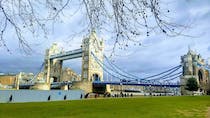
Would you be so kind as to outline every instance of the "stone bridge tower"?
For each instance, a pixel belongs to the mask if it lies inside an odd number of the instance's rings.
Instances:
[[[44,69],[44,75],[45,77],[43,78],[48,78],[52,79],[53,77],[53,80],[51,81],[58,82],[59,82],[61,78],[61,74],[63,61],[61,60],[52,60],[52,61],[48,58],[52,55],[57,54],[61,52],[59,49],[57,44],[55,43],[53,43],[53,44],[50,48],[46,50],[45,61],[44,59],[45,64]],[[46,79],[46,83],[50,83],[51,80]],[[47,67],[50,66],[50,68]],[[51,73],[48,73],[49,72]]]
[[[183,67],[183,76],[181,78],[181,92],[183,95],[190,94],[189,91],[186,90],[186,86],[185,86],[188,79],[192,77],[196,79],[199,85],[199,90],[197,91],[201,92],[206,93],[206,91],[208,83],[210,77],[209,75],[209,71],[205,69],[206,65],[207,65],[204,60],[201,56],[200,54],[197,54],[190,49],[186,55],[182,56],[181,57],[181,63]]]
[[[103,68],[100,66],[103,66],[104,50],[104,44],[103,40],[98,38],[95,31],[92,31],[90,35],[87,37],[83,39],[82,46],[83,53],[82,56],[82,80],[85,81],[91,81],[89,82],[96,81],[103,81]],[[92,54],[92,53],[97,57],[98,61],[98,63]],[[100,65],[98,64],[101,63]]]

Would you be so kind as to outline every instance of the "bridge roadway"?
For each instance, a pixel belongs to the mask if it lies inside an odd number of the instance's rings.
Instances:
[[[65,52],[62,52],[57,54],[51,55],[49,59],[52,60],[54,59],[59,60],[65,60],[78,58],[82,57],[82,49],[81,48],[79,49],[73,50]]]
[[[181,86],[182,85],[176,84],[167,84],[155,83],[153,84],[149,83],[145,83],[129,82],[114,82],[104,81],[100,82],[102,81],[98,82],[96,81],[94,82],[93,83],[93,84],[98,85],[107,85],[105,84],[114,85],[125,85],[140,86],[149,86],[160,87],[164,87],[177,88]],[[51,87],[54,88],[65,85],[70,85],[73,83],[71,82],[53,82],[52,84],[51,82]],[[34,85],[34,83],[30,83],[28,84],[21,84],[20,83],[19,88],[31,88],[29,87]],[[14,86],[16,85],[11,85]]]
[[[105,84],[114,85],[126,85],[141,86],[148,86],[163,87],[169,87],[174,88],[182,86],[178,84],[168,84],[154,83],[155,84],[148,83],[144,83],[130,82],[108,82],[104,81],[100,82],[95,81],[95,82],[92,83],[96,85],[98,84],[99,85],[107,85]]]

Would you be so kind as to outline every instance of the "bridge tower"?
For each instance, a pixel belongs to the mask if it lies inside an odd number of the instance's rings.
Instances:
[[[186,84],[188,79],[193,77],[194,78],[196,79],[199,85],[199,90],[197,91],[205,93],[206,92],[206,88],[205,88],[207,84],[210,77],[209,76],[209,71],[205,69],[206,64],[204,60],[201,56],[200,54],[196,54],[195,52],[190,49],[189,49],[187,54],[183,56],[181,56],[181,63],[183,67],[183,76],[181,78],[181,92],[183,95],[190,94],[189,91],[186,90]]]
[[[103,81],[103,68],[100,66],[103,66],[103,64],[99,65],[96,61],[91,53],[92,53],[96,56],[99,61],[99,62],[103,63],[103,61],[104,55],[103,57],[104,49],[104,44],[103,39],[99,39],[97,36],[95,31],[92,31],[90,35],[87,37],[83,39],[82,46],[83,53],[82,56],[82,81],[87,81],[91,82],[96,81]]]
[[[49,84],[51,80],[49,80],[53,78],[54,83],[55,82],[59,82],[61,78],[61,74],[62,68],[63,60],[55,60],[57,59],[51,60],[49,59],[51,55],[57,54],[61,53],[61,52],[58,47],[56,43],[53,43],[53,44],[50,48],[46,50],[45,61],[44,59],[45,63],[44,70],[44,75],[46,79],[46,83],[48,83]]]

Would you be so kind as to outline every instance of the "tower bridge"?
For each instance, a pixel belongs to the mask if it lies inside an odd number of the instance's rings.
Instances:
[[[53,44],[50,48],[46,50],[46,53],[44,61],[44,71],[45,84],[34,84],[35,88],[42,89],[50,89],[50,86],[65,85],[61,80],[62,70],[63,61],[68,60],[79,58],[83,58],[82,59],[81,81],[77,82],[71,82],[67,84],[73,84],[73,87],[82,89],[87,92],[98,91],[96,90],[112,86],[128,86],[137,87],[139,86],[148,88],[152,87],[156,87],[161,89],[164,88],[181,88],[182,94],[186,94],[186,81],[191,77],[196,78],[199,84],[199,91],[206,93],[205,89],[202,85],[209,83],[209,77],[210,79],[209,73],[210,69],[208,63],[207,65],[200,55],[195,54],[192,50],[189,50],[187,54],[181,57],[181,64],[170,68],[162,72],[152,75],[144,77],[137,76],[127,72],[120,68],[108,59],[104,53],[104,44],[103,40],[98,38],[95,31],[92,31],[90,35],[83,39],[81,47],[77,49],[69,51],[63,51],[59,50],[57,44]],[[104,81],[103,76],[105,72],[112,78],[116,81]],[[173,81],[177,79],[181,79],[180,83],[174,83]],[[104,92],[108,90],[107,88]],[[53,80],[53,83],[50,81]],[[22,85],[25,87],[26,85]]]
[[[57,44],[53,44],[48,50],[47,48],[44,61],[44,72],[45,84],[38,84],[33,86],[38,89],[46,89],[46,90],[50,89],[51,84],[52,85],[59,84],[59,82],[62,83],[61,78],[62,69],[63,61],[68,60],[79,58],[82,58],[81,82],[76,82],[70,83],[74,86],[73,87],[82,89],[88,92],[89,92],[93,91],[95,86],[125,85],[134,86],[142,86],[165,87],[178,87],[181,85],[172,83],[168,82],[171,81],[180,77],[181,76],[180,72],[176,73],[178,70],[179,72],[181,67],[180,65],[172,68],[166,71],[153,75],[146,77],[139,77],[135,75],[126,72],[121,69],[109,60],[104,54],[104,44],[103,40],[98,38],[95,31],[92,31],[90,35],[87,37],[83,39],[82,43],[81,48],[69,51],[62,51],[58,48]],[[107,73],[114,79],[119,81],[113,82],[110,81],[108,82],[103,81],[103,77],[105,71]],[[55,84],[50,83],[52,79]],[[24,87],[26,86],[25,84]]]
[[[44,75],[46,79],[46,83],[49,87],[50,85],[50,80],[53,79],[53,82],[61,82],[61,77],[62,67],[63,61],[78,58],[82,58],[82,69],[81,82],[73,82],[72,84],[77,87],[88,91],[92,91],[95,84],[96,85],[117,85],[121,84],[121,85],[144,86],[157,86],[162,87],[160,86],[171,87],[178,87],[181,85],[177,85],[169,83],[169,81],[179,78],[181,76],[180,72],[178,73],[174,73],[182,67],[180,65],[158,74],[142,78],[143,77],[138,77],[124,71],[111,62],[109,60],[104,54],[104,44],[103,40],[98,38],[95,31],[93,31],[88,37],[83,39],[81,48],[75,50],[67,51],[64,52],[59,50],[58,46],[54,43],[50,48],[46,50],[46,53],[44,63],[45,63],[44,68]],[[120,80],[116,82],[104,82],[103,79],[103,75],[105,71],[107,73],[115,79],[115,80]],[[137,83],[131,83],[134,79]],[[122,80],[126,80],[127,82],[122,83]]]
[[[103,39],[99,39],[96,35],[96,31],[92,31],[90,35],[87,37],[83,39],[81,48],[69,51],[62,52],[64,51],[59,50],[58,46],[54,43],[50,48],[46,50],[46,53],[44,61],[45,65],[44,66],[44,78],[46,78],[46,85],[44,85],[46,89],[50,89],[50,80],[53,79],[53,82],[61,82],[62,69],[63,61],[68,60],[79,58],[82,58],[81,82],[76,84],[79,84],[76,86],[87,86],[94,81],[103,81],[103,69],[99,65],[94,59],[91,55],[91,51],[92,52],[97,56],[100,61],[103,61],[104,44]],[[89,84],[85,85],[84,85],[80,83],[85,83],[85,82]],[[91,87],[88,88],[92,89]]]

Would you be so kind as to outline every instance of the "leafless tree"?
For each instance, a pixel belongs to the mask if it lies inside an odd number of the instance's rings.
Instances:
[[[168,36],[176,36],[182,34],[182,30],[186,28],[185,26],[176,24],[171,22],[171,20],[168,16],[170,10],[165,8],[163,0],[78,0],[78,5],[80,5],[86,13],[87,26],[90,31],[94,29],[99,32],[103,32],[107,33],[111,35],[114,43],[113,52],[116,47],[123,48],[128,48],[129,42],[133,42],[141,46],[141,43],[137,37],[143,35],[150,36],[150,32],[158,31]],[[0,40],[0,46],[5,48],[10,51],[6,43],[7,38],[5,33],[12,29],[16,32],[16,38],[18,39],[20,47],[26,52],[30,51],[31,48],[26,37],[25,33],[29,31],[35,38],[41,35],[48,36],[49,26],[50,24],[58,20],[63,11],[67,7],[74,7],[71,3],[76,1],[66,0],[0,0]],[[77,10],[80,11],[81,9]]]
[[[36,38],[41,35],[47,36],[48,32],[49,22],[53,22],[56,21],[63,9],[68,5],[70,1],[68,0],[64,1],[60,0],[44,0],[46,1],[40,0],[0,0],[0,31],[1,29],[0,36],[0,46],[6,48],[9,53],[11,51],[10,50],[7,46],[6,42],[7,38],[5,33],[11,32],[11,30],[14,30],[17,38],[19,42],[19,46],[25,53],[29,53],[32,50],[28,42],[29,39],[26,39],[27,32],[32,34],[34,38]]]

